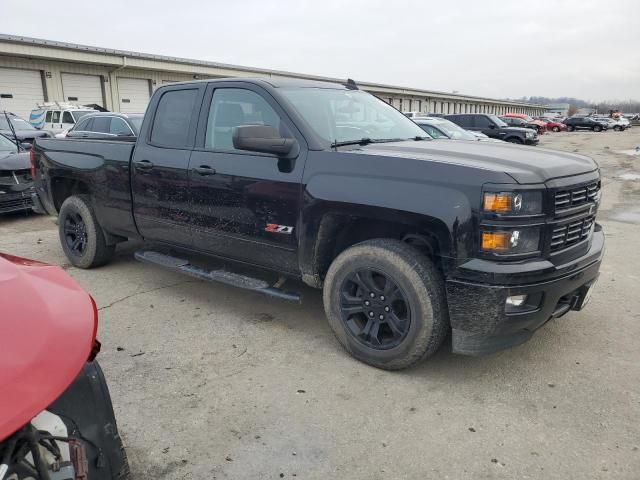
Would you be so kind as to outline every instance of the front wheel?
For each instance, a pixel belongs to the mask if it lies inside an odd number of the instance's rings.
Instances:
[[[112,258],[115,250],[115,245],[107,245],[104,234],[97,220],[89,197],[85,195],[76,195],[66,199],[61,206],[59,214],[59,235],[62,247],[68,259],[74,266],[86,269],[104,265]]]
[[[523,140],[518,137],[510,137],[506,139],[507,142],[512,143],[518,144],[522,144],[524,143]]]
[[[593,131],[595,132],[599,132],[602,131],[602,127],[597,125],[593,127]]]
[[[555,132],[559,132],[560,130],[561,129],[557,126],[553,126],[555,127],[552,127],[552,131]]]
[[[333,261],[326,276],[323,297],[326,314],[330,325],[341,344],[354,357],[372,366],[389,370],[406,368],[435,353],[444,339],[449,329],[448,315],[443,278],[441,274],[429,259],[413,247],[397,240],[387,239],[377,239],[364,242],[348,248]]]
[[[571,125],[570,125],[568,126],[567,127],[567,131],[569,132],[571,132],[575,131],[575,127]]]

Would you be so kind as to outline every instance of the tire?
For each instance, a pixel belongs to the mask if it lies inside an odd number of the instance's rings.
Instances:
[[[622,131],[622,128],[621,127],[616,125],[616,126],[613,127],[613,130],[616,131]]]
[[[556,126],[554,126],[553,128],[552,126],[552,131],[555,132],[560,132],[560,127]]]
[[[76,195],[66,199],[60,208],[58,225],[61,244],[66,256],[74,266],[85,269],[97,267],[108,263],[115,253],[115,245],[107,245],[103,232],[96,218],[90,199],[87,195]]]
[[[443,276],[429,259],[412,246],[394,239],[375,239],[356,244],[341,253],[332,263],[325,279],[323,298],[328,321],[337,338],[347,352],[360,361],[381,369],[396,370],[409,367],[436,352],[449,331],[449,325]],[[354,312],[350,313],[343,310],[343,304],[348,304]],[[388,299],[382,296],[388,291]],[[374,321],[368,318],[373,313]],[[402,335],[396,333],[402,329]],[[356,283],[354,279],[363,281]]]
[[[602,127],[598,125],[597,125],[593,127],[593,131],[595,132],[599,132],[602,131]]]
[[[128,457],[125,449],[120,438],[120,448],[123,461],[122,465],[120,470],[115,478],[118,480],[130,480],[131,476],[130,467],[128,461]]]
[[[575,131],[575,127],[571,125],[570,125],[568,126],[567,127],[567,131],[569,132],[571,132]]]
[[[506,139],[507,142],[517,144],[524,144],[524,142],[521,138],[517,137],[510,137]]]

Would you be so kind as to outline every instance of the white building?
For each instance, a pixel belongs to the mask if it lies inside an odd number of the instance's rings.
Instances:
[[[200,78],[243,77],[283,77],[330,81],[343,83],[347,80],[271,70],[88,46],[10,35],[0,34],[0,110],[6,109],[26,118],[36,104],[46,101],[61,101],[82,104],[97,104],[109,110],[132,113],[144,111],[154,89],[163,84]],[[482,112],[499,114],[516,112],[539,115],[545,112],[544,106],[472,96],[357,81],[361,88],[392,104],[401,111],[413,111],[437,113],[469,113]]]

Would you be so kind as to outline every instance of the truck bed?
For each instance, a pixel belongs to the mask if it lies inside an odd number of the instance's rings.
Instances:
[[[37,139],[33,148],[40,170],[44,172],[50,181],[36,181],[37,189],[46,210],[51,214],[55,214],[61,205],[57,201],[57,189],[76,188],[81,190],[85,186],[90,186],[91,193],[94,198],[94,207],[103,227],[114,234],[126,236],[137,236],[132,210],[132,202],[130,184],[130,164],[136,142],[119,140],[67,139]],[[46,188],[53,188],[53,192],[47,192]]]

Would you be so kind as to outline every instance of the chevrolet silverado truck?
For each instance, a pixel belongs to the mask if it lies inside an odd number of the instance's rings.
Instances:
[[[37,139],[31,157],[38,207],[57,217],[62,248],[73,265],[87,269],[108,263],[117,243],[130,239],[144,240],[137,259],[203,279],[229,284],[287,300],[300,300],[300,294],[283,289],[289,277],[322,289],[326,316],[341,345],[357,359],[383,369],[403,369],[435,353],[450,332],[453,352],[475,356],[519,345],[549,320],[584,307],[596,281],[604,250],[604,233],[596,221],[601,185],[599,168],[594,161],[581,155],[500,143],[431,140],[419,126],[391,106],[362,90],[351,80],[344,85],[281,79],[219,79],[166,85],[158,88],[152,96],[137,140]],[[243,271],[245,265],[273,276],[273,282]],[[213,258],[226,262],[224,267],[210,268]]]

